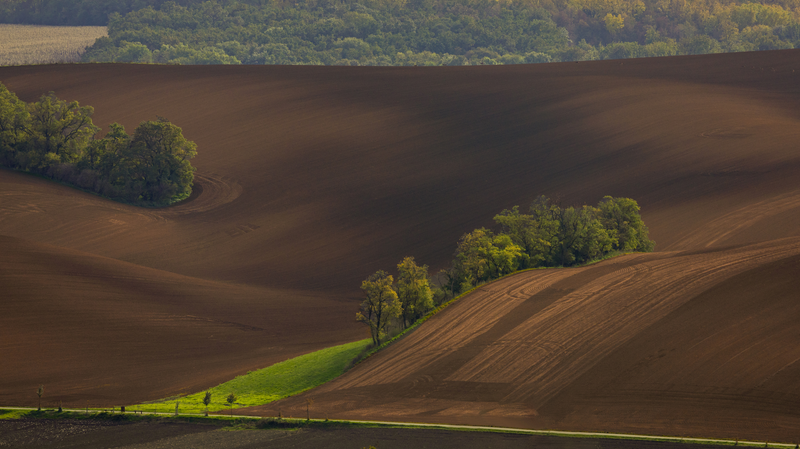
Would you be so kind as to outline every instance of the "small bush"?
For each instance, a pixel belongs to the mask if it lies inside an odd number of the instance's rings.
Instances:
[[[261,429],[281,429],[302,427],[305,424],[301,422],[294,422],[286,421],[282,419],[278,418],[266,418],[261,420],[256,423],[255,427]]]

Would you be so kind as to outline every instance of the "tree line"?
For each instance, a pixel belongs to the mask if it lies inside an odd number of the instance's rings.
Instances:
[[[174,1],[179,4],[187,5],[198,1],[196,0],[3,0],[0,4],[0,23],[11,23],[68,26],[107,26],[109,15],[116,13],[123,14],[149,7],[159,7],[169,1]]]
[[[503,211],[493,218],[499,230],[480,228],[463,235],[458,242],[451,267],[439,271],[437,283],[428,276],[428,265],[418,266],[413,257],[406,257],[397,267],[398,276],[396,284],[392,275],[381,270],[364,280],[361,287],[366,297],[361,306],[356,318],[370,326],[373,344],[379,345],[392,327],[405,329],[444,301],[481,284],[521,269],[544,267],[567,267],[579,265],[615,254],[652,251],[655,245],[641,217],[638,203],[634,199],[606,196],[596,206],[562,207],[542,195],[533,202],[527,213],[521,212],[518,206]]]
[[[800,4],[792,0],[695,0],[449,0],[308,0],[301,2],[269,0],[6,0],[0,4],[0,22],[69,25],[109,25],[109,37],[99,39],[84,56],[86,61],[150,62],[186,64],[313,64],[336,65],[439,65],[508,64],[697,54],[794,48],[800,44]]]
[[[381,66],[511,64],[699,54],[793,48],[800,45],[800,6],[786,0],[760,2],[701,0],[692,3],[679,0],[526,0],[522,1],[468,0],[308,0],[294,4],[275,0],[212,0],[208,1],[161,2],[122,14],[112,12],[108,21],[109,36],[97,40],[84,55],[84,62],[123,62],[193,64],[264,64],[375,65]]]
[[[76,101],[68,102],[60,99],[52,92],[42,95],[37,102],[25,103],[0,83],[0,165],[17,170],[42,175],[111,198],[139,205],[167,205],[186,198],[190,195],[195,170],[188,161],[196,155],[196,144],[185,139],[180,128],[163,118],[142,122],[130,136],[126,133],[124,127],[116,123],[110,124],[110,130],[103,138],[97,138],[100,129],[91,122],[94,109],[90,106],[82,106]]]

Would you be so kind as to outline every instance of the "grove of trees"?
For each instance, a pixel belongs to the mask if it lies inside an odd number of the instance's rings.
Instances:
[[[444,301],[483,283],[521,269],[544,267],[567,267],[583,264],[615,254],[652,251],[655,246],[641,217],[638,203],[634,199],[606,196],[595,206],[561,207],[542,195],[533,202],[527,213],[521,212],[518,206],[503,211],[494,217],[499,231],[480,228],[463,235],[459,241],[450,267],[439,272],[439,286],[428,277],[428,266],[417,266],[413,257],[406,257],[397,267],[398,279],[395,284],[392,275],[380,270],[361,283],[366,297],[356,318],[370,326],[374,345],[380,344],[392,325],[405,329]]]
[[[142,122],[132,136],[127,134],[122,126],[115,123],[110,126],[110,131],[102,138],[97,137],[100,129],[91,122],[94,109],[90,106],[80,106],[77,101],[67,102],[56,97],[54,93],[42,95],[38,101],[26,104],[0,83],[0,165],[18,170],[41,175],[111,198],[139,205],[167,205],[186,198],[190,195],[195,170],[188,161],[196,155],[196,145],[183,137],[181,129],[163,118]]]
[[[72,21],[97,24],[102,13],[106,13],[109,36],[100,39],[84,54],[84,61],[201,64],[427,65],[511,64],[680,55],[794,48],[800,44],[800,4],[787,0],[700,0],[689,2],[682,0],[308,0],[299,3],[274,0],[16,0],[17,9],[8,4],[6,18],[53,23],[46,15],[58,6],[76,2],[75,11],[86,11]],[[65,17],[79,13],[65,10]]]
[[[655,244],[649,237],[649,232],[641,218],[637,201],[627,198],[604,197],[597,206],[561,207],[542,195],[531,205],[527,214],[521,213],[518,206],[494,216],[494,221],[501,227],[499,232],[481,228],[466,234],[459,240],[452,267],[444,273],[448,290],[451,295],[467,290],[478,284],[521,269],[543,267],[567,267],[582,264],[605,257],[611,254],[637,251],[648,252],[653,250]]]

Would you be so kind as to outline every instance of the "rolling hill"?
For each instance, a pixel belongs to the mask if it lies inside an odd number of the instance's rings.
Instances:
[[[437,270],[447,264],[460,234],[490,223],[494,213],[544,194],[568,204],[594,203],[604,195],[635,197],[657,245],[655,254],[627,256],[580,269],[534,271],[487,285],[408,337],[330,384],[310,393],[320,414],[424,421],[497,423],[590,430],[633,430],[660,433],[795,440],[799,427],[797,258],[800,253],[800,157],[797,153],[800,51],[784,51],[523,66],[418,68],[95,65],[0,67],[0,80],[27,102],[47,91],[94,106],[96,125],[118,121],[129,129],[159,114],[182,127],[187,138],[198,143],[196,190],[188,201],[170,208],[144,209],[126,206],[27,175],[0,170],[0,323],[5,333],[1,345],[0,404],[34,404],[37,384],[46,383],[48,398],[78,405],[131,403],[204,388],[240,373],[312,350],[364,337],[367,331],[353,322],[361,280],[376,270],[391,268],[407,254]],[[292,398],[253,413],[301,406]]]

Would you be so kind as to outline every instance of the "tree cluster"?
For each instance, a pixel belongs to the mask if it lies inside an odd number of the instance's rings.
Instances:
[[[374,344],[379,344],[394,322],[405,328],[449,297],[453,297],[478,285],[521,269],[541,267],[568,267],[582,264],[617,253],[653,251],[655,245],[639,213],[640,208],[634,199],[605,196],[597,206],[561,207],[542,195],[532,203],[528,213],[522,213],[517,205],[493,217],[500,229],[496,232],[485,228],[479,228],[463,235],[458,242],[451,267],[440,271],[439,288],[427,277],[428,266],[416,266],[413,258],[408,257],[398,264],[398,281],[394,285],[393,277],[384,271],[378,271],[361,283],[366,296],[356,319],[370,325]]]
[[[142,205],[165,205],[187,198],[190,194],[195,170],[188,161],[196,155],[196,145],[183,137],[181,129],[164,119],[142,122],[131,137],[118,123],[112,124],[108,133],[102,138],[97,137],[100,130],[91,120],[94,110],[91,106],[80,106],[77,101],[67,102],[56,97],[54,93],[43,95],[34,103],[25,103],[0,83],[0,165],[14,169],[42,175],[111,198]]]
[[[418,266],[413,257],[407,257],[397,265],[398,277],[396,285],[393,276],[382,270],[378,271],[363,281],[361,287],[366,297],[355,319],[369,325],[374,346],[380,344],[381,340],[385,337],[390,326],[398,322],[404,329],[429,312],[434,306],[434,291],[428,276],[428,265]]]
[[[532,204],[527,214],[521,213],[518,206],[503,211],[493,219],[502,229],[496,233],[483,227],[466,234],[459,240],[452,268],[447,271],[447,286],[452,294],[469,289],[478,284],[521,269],[541,267],[567,267],[581,264],[604,257],[611,253],[620,253],[636,251],[651,252],[655,246],[639,213],[639,207],[634,199],[605,196],[596,207],[588,206],[562,208],[543,196]]]
[[[296,4],[272,0],[222,0],[170,2],[143,0],[131,3],[153,5],[123,13],[112,13],[108,21],[109,37],[100,38],[84,55],[84,61],[195,64],[305,64],[328,65],[443,65],[510,64],[662,56],[793,48],[800,44],[800,7],[786,0],[766,3],[708,0],[689,2],[678,0],[414,0],[308,0]]]
[[[3,0],[0,4],[0,23],[11,23],[68,26],[105,26],[108,22],[108,17],[114,13],[123,14],[149,7],[158,7],[170,1],[185,5],[198,2],[198,0]]]
[[[151,62],[190,64],[307,64],[343,65],[460,65],[498,58],[510,52],[523,57],[503,60],[513,62],[541,62],[548,59],[542,52],[568,47],[569,40],[564,29],[559,29],[544,10],[511,4],[498,9],[495,2],[467,0],[461,4],[443,5],[441,10],[421,3],[418,8],[401,2],[310,2],[288,5],[277,2],[224,2],[210,1],[184,6],[168,3],[159,8],[148,8],[123,15],[112,15],[109,21],[109,37],[101,39],[84,55],[86,61]]]

